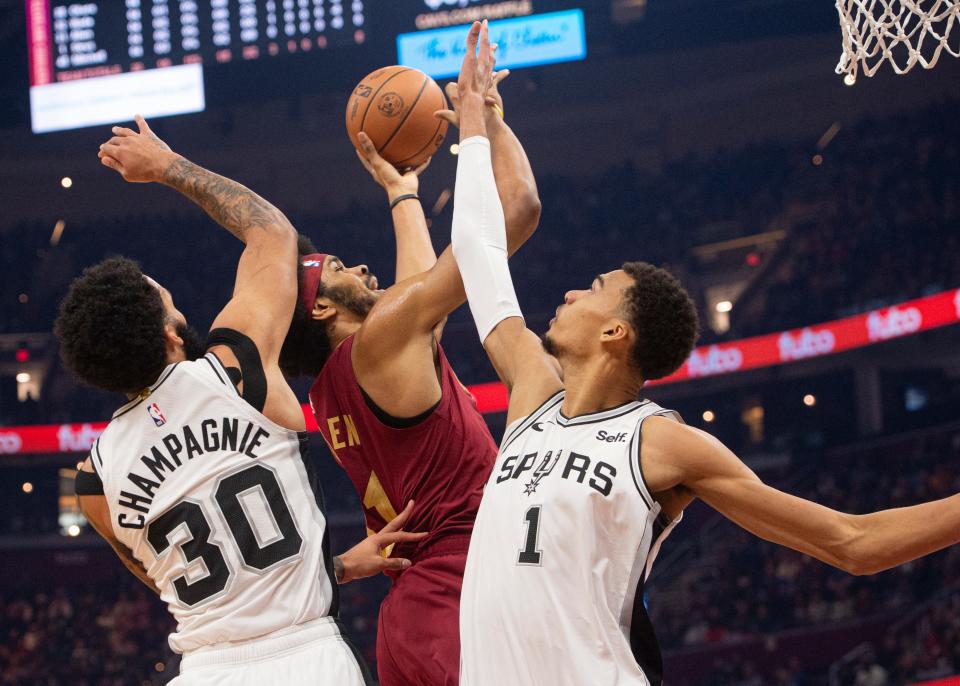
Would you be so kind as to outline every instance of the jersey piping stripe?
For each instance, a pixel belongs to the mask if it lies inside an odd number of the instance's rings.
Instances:
[[[645,587],[645,574],[642,570],[634,597],[634,604],[631,618],[630,633],[629,637],[631,649],[635,659],[652,686],[658,686],[662,685],[663,667],[662,655],[653,625],[647,612],[644,601]],[[654,522],[650,550],[654,550],[667,528],[659,518]]]
[[[237,397],[241,397],[240,392],[230,379],[225,367],[215,352],[209,352],[204,357],[211,365],[215,371],[219,370],[226,379],[221,378],[225,385],[231,388]],[[221,377],[220,372],[216,376]]]
[[[547,412],[557,406],[562,400],[564,396],[564,391],[560,390],[549,398],[538,408],[532,413],[519,425],[515,429],[510,436],[506,436],[503,441],[501,447],[501,451],[505,450],[514,440],[528,428],[534,424]]]
[[[631,476],[641,496],[651,509],[660,508],[657,520],[658,526],[667,527],[671,524],[668,516],[663,511],[653,497],[651,490],[643,472],[640,456],[642,441],[642,426],[645,420],[652,416],[661,416],[665,413],[674,413],[669,409],[643,418],[639,421],[630,442],[630,460]],[[656,542],[656,536],[653,541]]]
[[[103,462],[99,452],[99,447],[100,438],[98,437],[93,445],[91,449],[91,454],[95,459],[90,462],[94,465],[94,469],[99,475],[99,471],[97,468],[97,463],[99,463],[101,470],[103,467]]]
[[[220,373],[217,369],[216,365],[211,361],[210,356],[210,352],[202,358],[209,364],[214,373],[222,384],[227,385]]]
[[[338,619],[340,600],[338,582],[336,578],[331,551],[330,534],[330,526],[325,507],[324,498],[320,484],[312,463],[309,458],[308,451],[309,440],[305,432],[298,434],[300,455],[307,478],[315,499],[316,504],[324,520],[324,532],[321,544],[324,570],[328,577],[331,587],[331,603],[328,616]]]
[[[127,413],[138,405],[164,383],[168,379],[179,364],[180,363],[176,363],[169,367],[166,371],[153,386],[148,387],[149,393],[145,396],[134,399],[116,411],[111,418],[115,419]]]
[[[641,430],[643,419],[637,425],[629,443],[629,463],[631,474],[634,484],[642,498],[649,508],[653,509],[654,505],[654,501],[646,485],[641,472],[640,459],[640,452]]]
[[[581,415],[571,418],[565,417],[562,412],[558,412],[557,419],[558,425],[566,427],[569,426],[576,426],[607,421],[621,417],[649,404],[650,400],[634,401],[600,412]]]

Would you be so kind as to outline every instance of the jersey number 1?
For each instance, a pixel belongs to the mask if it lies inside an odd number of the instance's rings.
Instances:
[[[542,550],[538,550],[540,518],[542,506],[536,505],[529,508],[525,515],[525,520],[527,524],[525,544],[518,557],[518,564],[538,566],[541,566]]]
[[[298,554],[302,547],[302,539],[288,507],[277,477],[273,471],[261,465],[254,465],[221,480],[216,488],[214,499],[245,565],[260,572]],[[167,552],[171,544],[169,537],[178,529],[184,526],[190,538],[177,544],[187,565],[196,560],[201,560],[207,571],[207,576],[189,583],[186,573],[174,579],[173,585],[180,602],[188,606],[194,606],[221,592],[227,586],[231,571],[220,546],[209,540],[212,532],[209,520],[200,504],[190,500],[182,500],[151,523],[147,531],[147,539],[158,558]],[[278,534],[266,541],[260,541],[247,514],[245,504],[242,499],[252,495],[261,499],[272,516]]]

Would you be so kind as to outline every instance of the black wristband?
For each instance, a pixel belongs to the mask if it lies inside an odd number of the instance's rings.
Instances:
[[[406,194],[396,197],[390,204],[391,212],[400,202],[411,199],[420,200],[418,194]]]

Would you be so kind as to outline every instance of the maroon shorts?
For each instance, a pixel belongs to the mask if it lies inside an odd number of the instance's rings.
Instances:
[[[460,595],[466,560],[466,546],[457,546],[457,552],[431,551],[430,555],[417,561],[395,579],[390,591],[380,606],[377,642],[377,669],[381,686],[458,686],[460,657],[459,624]]]

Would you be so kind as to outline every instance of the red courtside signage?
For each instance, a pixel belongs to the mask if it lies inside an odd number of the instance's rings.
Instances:
[[[677,373],[648,385],[667,384],[810,359],[857,348],[960,322],[960,288],[827,323],[720,344],[696,348]],[[0,427],[0,455],[43,453],[87,453],[107,423],[86,423],[40,426]],[[502,383],[494,382],[469,386],[481,412],[487,414],[503,412],[507,409],[508,396]],[[318,428],[308,405],[303,405],[308,431],[317,432]],[[155,422],[166,420],[157,408],[158,414],[150,413]]]

